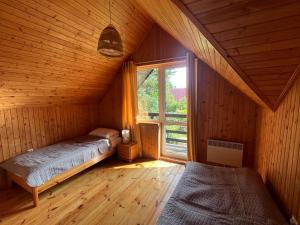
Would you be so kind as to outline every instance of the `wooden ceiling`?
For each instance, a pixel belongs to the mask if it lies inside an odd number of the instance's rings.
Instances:
[[[130,0],[112,0],[112,24],[120,31],[125,51],[124,57],[109,59],[98,54],[96,50],[100,31],[109,24],[108,0],[28,0],[24,1],[12,0],[0,0],[0,44],[1,48],[0,55],[0,107],[6,107],[28,105],[38,105],[62,103],[93,102],[99,100],[106,91],[111,83],[121,64],[138,46],[150,29],[153,23],[152,19],[140,9],[136,8],[134,2]]]
[[[136,0],[139,6],[145,10],[153,19],[159,25],[181,43],[185,48],[190,50],[195,53],[197,57],[203,61],[227,80],[260,105],[264,107],[268,107],[265,102],[261,100],[261,96],[258,95],[254,90],[253,92],[254,86],[250,88],[247,82],[242,79],[233,67],[229,63],[225,57],[221,54],[219,52],[203,33],[185,13],[170,0]]]
[[[211,0],[182,0],[185,6],[212,36],[214,39],[226,53],[226,56],[231,58],[239,69],[248,76],[250,80],[262,94],[264,99],[268,101],[276,108],[295,77],[297,67],[300,63],[300,0],[223,0],[219,1]]]
[[[217,0],[171,0],[159,1],[160,10],[151,0],[137,0],[152,17],[158,23],[189,49],[195,52],[198,57],[208,52],[210,56],[202,56],[202,59],[232,83],[240,88],[254,100],[258,96],[271,108],[276,109],[293,82],[300,69],[300,0]],[[242,81],[233,81],[235,73],[231,71],[231,75],[226,75],[226,70],[219,69],[217,63],[224,66],[223,58],[229,64],[229,68],[234,70],[242,79]],[[239,87],[240,85],[249,87],[255,92],[256,96],[249,91],[247,87]],[[184,26],[189,27],[189,29],[182,27]],[[207,42],[211,43],[211,47]]]
[[[100,31],[109,23],[108,0],[30,0],[26,1],[10,0],[0,0],[0,106],[5,107],[28,105],[38,105],[62,103],[92,102],[99,101],[110,85],[122,62],[135,51],[144,37],[150,30],[154,20],[187,48],[191,50],[203,61],[259,104],[263,106],[267,105],[271,108],[275,109],[289,88],[300,69],[300,0],[197,0],[112,0],[112,22],[120,32],[124,43],[125,55],[121,58],[108,59],[98,54],[96,50]]]

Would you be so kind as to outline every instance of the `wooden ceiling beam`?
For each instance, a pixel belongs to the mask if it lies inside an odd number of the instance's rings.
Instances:
[[[277,99],[276,103],[274,105],[273,110],[276,111],[282,101],[295,82],[297,78],[300,74],[300,64],[299,64],[294,72],[286,84],[281,93]]]

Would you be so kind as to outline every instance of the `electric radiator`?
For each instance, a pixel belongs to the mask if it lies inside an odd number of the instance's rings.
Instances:
[[[239,143],[225,141],[215,140],[210,139],[207,143],[207,161],[220,164],[237,167],[242,167],[243,155],[243,144]]]

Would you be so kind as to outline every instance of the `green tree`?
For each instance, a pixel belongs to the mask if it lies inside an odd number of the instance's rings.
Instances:
[[[176,100],[172,92],[172,91],[174,87],[171,81],[173,75],[174,77],[175,75],[175,71],[172,69],[169,69],[165,70],[165,77],[166,83],[165,81],[166,97],[166,111],[167,113],[182,114],[187,114],[187,104],[186,97],[184,97],[179,101]],[[187,119],[177,118],[173,121],[177,121],[180,122],[187,121],[185,120]]]
[[[149,112],[154,113],[158,113],[159,111],[158,98],[159,94],[158,87],[158,69],[157,69],[152,70],[152,71],[138,88],[138,104],[139,114],[141,119],[146,119],[148,118],[148,114]]]
[[[158,78],[159,74],[158,69],[154,69],[147,77],[139,87],[138,90],[138,107],[140,116],[144,119],[146,119],[148,113],[158,113],[159,111],[158,101],[159,97]],[[167,69],[165,72],[165,86],[166,94],[165,92],[166,100],[166,112],[168,113],[183,114],[187,115],[187,104],[186,97],[184,97],[179,101],[176,100],[172,92],[173,86],[171,79],[175,72],[171,69]],[[173,122],[174,121],[184,121],[187,119],[178,118],[174,118]]]
[[[138,99],[139,119],[149,119],[148,113],[156,113],[158,115],[159,109],[159,88],[158,79],[159,73],[158,69],[154,69],[146,78],[140,85],[138,89]],[[179,101],[176,100],[172,92],[174,87],[171,81],[173,76],[175,75],[175,71],[172,69],[165,69],[165,81],[166,113],[173,114],[180,114],[187,115],[187,100],[185,96]],[[182,131],[186,132],[186,126],[173,125],[169,125],[165,127],[168,130]],[[169,131],[168,136],[169,138],[182,139],[186,139],[186,134],[170,133]],[[181,118],[167,117],[167,121],[186,122],[186,118]],[[157,115],[151,119],[158,119]],[[145,71],[143,71],[142,75],[145,75]],[[181,143],[176,143],[179,144],[185,144]]]

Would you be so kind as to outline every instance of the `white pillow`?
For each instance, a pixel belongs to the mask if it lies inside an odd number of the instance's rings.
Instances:
[[[100,137],[109,139],[114,136],[118,136],[119,135],[119,131],[113,129],[105,128],[98,128],[94,130],[89,133],[89,135],[97,136]]]

